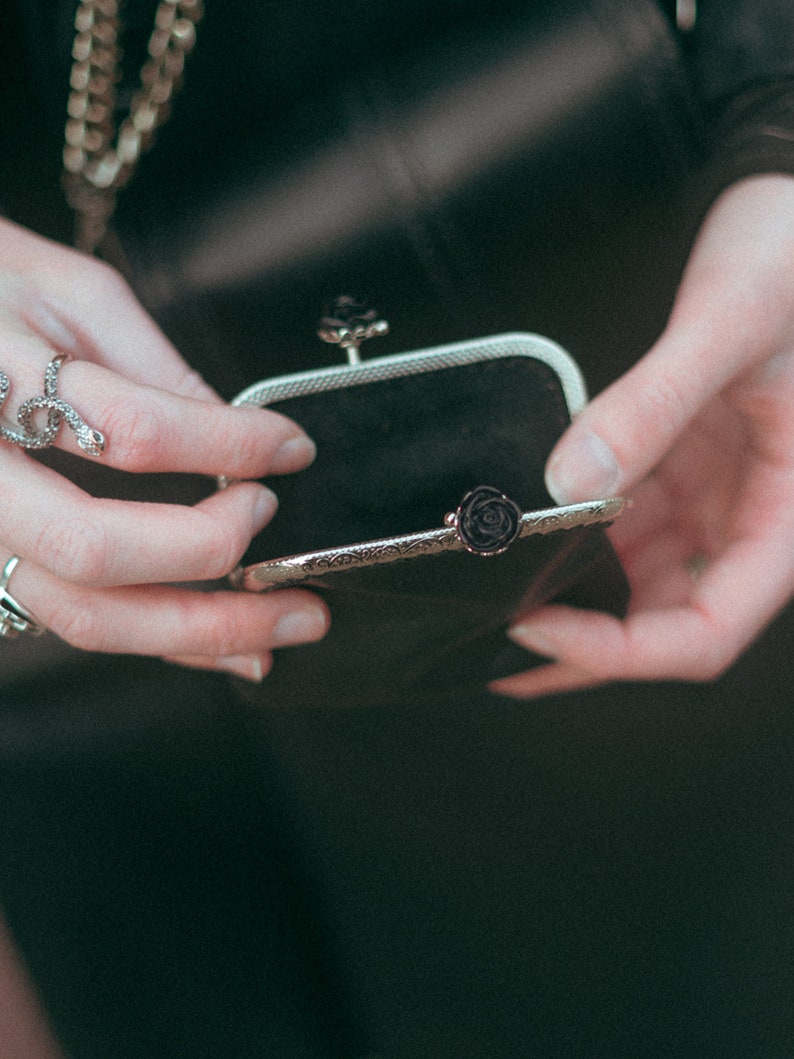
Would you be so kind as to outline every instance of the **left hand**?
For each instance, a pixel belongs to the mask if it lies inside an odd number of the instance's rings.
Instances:
[[[238,481],[193,505],[93,497],[67,476],[31,457],[26,445],[32,431],[20,434],[11,420],[0,439],[0,571],[12,556],[22,560],[11,569],[11,600],[68,643],[86,651],[152,656],[201,669],[216,669],[260,681],[271,665],[273,649],[314,641],[326,634],[329,617],[325,603],[306,590],[288,589],[277,593],[203,592],[194,583],[221,578],[237,565],[252,539],[276,514],[277,496],[258,479],[301,471],[314,458],[315,446],[298,425],[272,410],[229,406],[195,373],[143,309],[122,277],[107,265],[0,219],[0,365],[13,389],[13,402],[41,393],[48,364],[64,354],[72,358],[57,375],[58,397],[108,440],[102,458],[105,465],[129,473],[182,473],[211,477],[224,473]],[[98,457],[96,451],[80,447],[74,430],[66,429],[50,441],[82,459]]]
[[[666,330],[646,356],[588,406],[559,442],[547,465],[547,485],[559,503],[612,495],[633,495],[634,507],[614,525],[610,535],[632,585],[632,602],[626,620],[551,604],[525,617],[510,631],[516,642],[552,660],[546,666],[492,684],[492,691],[519,697],[531,697],[618,680],[708,680],[721,675],[791,597],[794,586],[794,178],[770,175],[745,179],[725,191],[711,209],[695,244]]]

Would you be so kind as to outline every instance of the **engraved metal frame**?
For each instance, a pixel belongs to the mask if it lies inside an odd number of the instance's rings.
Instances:
[[[296,584],[336,571],[381,566],[412,558],[469,550],[454,528],[445,528],[374,540],[337,548],[314,551],[255,564],[242,571],[235,580],[235,584],[250,591],[259,591]],[[522,514],[517,538],[521,538],[598,524],[610,523],[619,516],[626,506],[626,501],[620,497],[538,510]]]

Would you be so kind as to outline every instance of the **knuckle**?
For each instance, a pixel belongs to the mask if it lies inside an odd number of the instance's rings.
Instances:
[[[238,564],[248,542],[240,542],[238,534],[232,526],[212,523],[204,535],[204,539],[197,544],[193,553],[197,568],[201,570],[205,578],[211,579],[224,577]]]
[[[113,448],[117,458],[128,471],[139,472],[159,468],[168,444],[169,425],[166,418],[155,404],[121,404],[109,407],[103,417],[103,429]]]
[[[220,450],[228,454],[228,458],[233,461],[235,466],[247,468],[259,466],[266,470],[272,451],[276,445],[276,438],[268,417],[254,410],[244,418],[237,409],[222,409],[223,419],[218,421],[218,445]]]
[[[104,650],[104,623],[97,607],[91,605],[89,601],[83,597],[72,598],[70,601],[61,605],[50,620],[50,626],[57,635],[71,646],[82,650],[99,651]]]
[[[252,493],[246,483],[240,483],[211,498],[209,502],[192,509],[191,516],[191,561],[195,569],[199,570],[205,578],[225,577],[240,561],[251,543],[252,535]]]
[[[224,626],[216,624],[209,624],[203,628],[197,642],[201,645],[202,653],[209,657],[222,657],[236,652],[239,641],[234,634],[234,627],[230,625]]]
[[[83,281],[90,285],[91,290],[99,297],[104,298],[113,303],[130,297],[130,287],[122,275],[114,267],[98,258],[79,255],[78,262],[83,274]]]
[[[272,454],[277,444],[277,439],[273,430],[266,431],[262,427],[269,426],[264,419],[259,430],[252,430],[240,431],[238,423],[234,434],[233,447],[229,449],[235,453],[235,458],[242,466],[269,465]]]
[[[49,523],[40,534],[37,550],[41,564],[66,581],[83,584],[97,584],[103,581],[107,572],[111,551],[100,521],[81,516]]]
[[[251,630],[245,628],[231,608],[224,608],[223,612],[213,611],[204,615],[200,620],[194,620],[191,632],[191,641],[196,652],[208,657],[221,657],[236,652],[241,644],[251,637]]]
[[[667,432],[672,438],[689,416],[689,406],[679,380],[658,375],[646,391],[645,398],[647,405],[647,412],[656,428]]]
[[[723,676],[730,668],[735,660],[738,653],[727,649],[724,644],[710,646],[706,645],[691,661],[687,677],[694,682],[705,684],[714,682]]]
[[[225,448],[236,467],[241,469],[245,477],[268,474],[275,454],[284,441],[301,435],[293,422],[280,414],[268,409],[250,407],[227,409],[225,413],[228,417],[222,430]]]

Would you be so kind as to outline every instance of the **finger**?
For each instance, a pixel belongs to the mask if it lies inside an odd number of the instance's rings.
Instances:
[[[269,672],[272,667],[272,656],[269,652],[250,655],[239,655],[217,658],[190,655],[182,656],[164,657],[164,661],[185,667],[209,671],[216,671],[229,673],[254,683],[260,683]]]
[[[30,397],[40,393],[42,373],[53,351],[104,366],[130,381],[150,388],[139,402],[127,387],[114,391],[103,382],[94,407],[90,402],[87,382],[81,377],[62,395],[89,424],[105,434],[110,448],[105,462],[131,470],[161,470],[171,455],[166,451],[173,444],[176,463],[165,469],[243,477],[297,470],[311,462],[314,446],[303,441],[305,434],[283,417],[253,409],[225,410],[218,420],[193,405],[165,408],[151,397],[153,389],[202,402],[220,404],[220,398],[193,372],[143,309],[123,279],[107,265],[32,234],[8,222],[0,222],[3,232],[0,257],[14,267],[0,282],[5,307],[27,325],[27,338],[41,344],[40,356],[29,361],[36,378],[20,379],[21,392]],[[75,449],[71,433],[62,433],[64,447]],[[0,344],[0,368],[8,352]],[[116,455],[112,455],[111,430],[115,435]],[[279,451],[282,441],[288,448]]]
[[[656,553],[652,546],[629,557],[632,583],[640,577],[630,616],[623,622],[607,615],[551,606],[537,611],[511,631],[517,641],[527,648],[589,673],[599,679],[710,679],[721,674],[756,635],[788,601],[794,589],[794,555],[789,544],[794,533],[794,490],[790,454],[779,462],[757,466],[744,495],[725,523],[723,548],[686,591],[681,575],[688,567],[681,534],[661,534]],[[670,605],[672,594],[682,593],[677,605]],[[697,545],[697,536],[688,538]]]
[[[656,466],[704,403],[721,390],[738,366],[733,358],[717,360],[711,354],[716,340],[678,329],[665,335],[653,350],[588,406],[566,432],[551,454],[546,469],[546,486],[557,503],[572,503],[603,496],[618,495],[631,489]],[[700,363],[697,370],[692,369],[692,363]]]
[[[733,187],[714,207],[693,250],[668,328],[651,351],[630,371],[598,397],[580,415],[555,448],[547,465],[547,486],[557,502],[568,503],[627,491],[656,465],[698,410],[733,378],[787,345],[794,322],[794,297],[789,279],[789,266],[794,247],[794,182],[786,178],[759,178]]]
[[[779,547],[760,554],[757,542],[742,541],[719,558],[693,586],[689,601],[683,605],[640,610],[622,621],[608,615],[559,606],[545,607],[511,629],[511,636],[523,647],[590,675],[594,681],[627,680],[711,680],[722,674],[756,635],[786,603],[791,594],[794,575],[788,562],[781,565]]]
[[[661,608],[685,604],[692,596],[694,567],[707,561],[707,555],[687,535],[676,530],[662,530],[642,547],[621,557],[631,585],[631,610],[636,611],[646,607]]]
[[[631,493],[631,503],[621,515],[608,529],[608,535],[614,547],[622,555],[630,549],[641,546],[646,540],[655,536],[660,527],[668,526],[674,516],[674,507],[668,493],[656,476],[651,476],[640,483]]]
[[[170,471],[243,478],[298,471],[313,461],[315,446],[297,424],[275,412],[253,408],[233,408],[224,404],[180,396],[158,386],[138,384],[102,367],[83,361],[69,361],[62,365],[58,377],[58,396],[70,404],[90,427],[99,430],[105,437],[104,464],[136,473]],[[0,334],[0,366],[10,379],[13,389],[6,401],[5,416],[9,418],[12,399],[17,405],[44,392],[44,372],[53,354],[35,337],[15,339],[6,332]],[[57,442],[58,446],[79,454],[77,439],[64,421]]]
[[[311,464],[316,452],[314,445],[301,428],[290,419],[270,410],[247,407],[237,408],[175,395],[163,390],[130,382],[102,368],[71,361],[62,370],[63,379],[62,392],[66,401],[80,401],[81,414],[101,431],[107,439],[105,463],[137,473],[165,470],[240,478],[295,472]]]
[[[263,595],[227,591],[208,593],[167,586],[140,586],[100,589],[66,584],[28,560],[21,561],[14,572],[13,595],[48,628],[74,647],[96,652],[127,653],[164,657],[217,659],[266,654],[270,650],[318,640],[326,633],[329,622],[327,607],[313,594],[297,590],[285,590]]]
[[[6,278],[2,285],[4,301],[12,306],[29,328],[57,351],[105,365],[135,381],[146,383],[155,380],[158,385],[175,393],[203,400],[221,401],[218,395],[185,362],[145,310],[120,274],[105,263],[33,234],[9,222],[3,221],[2,257],[12,265],[13,278]]]
[[[549,606],[521,621],[510,630],[511,638],[525,648],[554,660],[565,669],[588,675],[591,682],[636,679],[664,679],[682,675],[685,659],[676,649],[682,646],[679,641],[659,644],[653,642],[654,631],[658,636],[664,636],[668,626],[681,628],[686,623],[687,613],[685,607],[648,612],[622,622],[612,616],[560,606]],[[702,644],[702,629],[698,628],[697,633]],[[692,623],[688,622],[688,631],[692,635]]]
[[[3,541],[11,551],[24,556],[67,582],[105,586],[215,579],[228,573],[240,560],[251,540],[275,514],[278,502],[272,492],[257,483],[240,482],[199,502],[196,506],[130,502],[91,497],[73,483],[20,453],[10,453],[4,462],[4,502],[0,511]]]
[[[557,663],[553,663],[493,682],[488,687],[494,693],[511,697],[527,699],[591,688],[605,682],[596,679],[588,671]]]

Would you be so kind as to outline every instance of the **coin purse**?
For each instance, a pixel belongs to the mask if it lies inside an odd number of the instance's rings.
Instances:
[[[323,596],[331,610],[331,629],[323,641],[277,652],[272,673],[254,694],[273,704],[323,706],[385,703],[446,696],[528,668],[540,660],[507,640],[505,629],[516,617],[552,600],[622,615],[628,603],[628,585],[604,529],[624,508],[620,498],[597,498],[589,503],[556,507],[544,486],[544,467],[552,447],[587,399],[582,376],[572,358],[555,343],[533,334],[510,334],[362,361],[357,351],[361,340],[387,328],[383,321],[327,318],[320,336],[346,347],[349,364],[264,380],[243,391],[232,404],[273,408],[298,422],[317,443],[317,459],[306,471],[272,480],[280,501],[278,515],[253,542],[233,580],[244,591],[270,591],[299,584]]]

